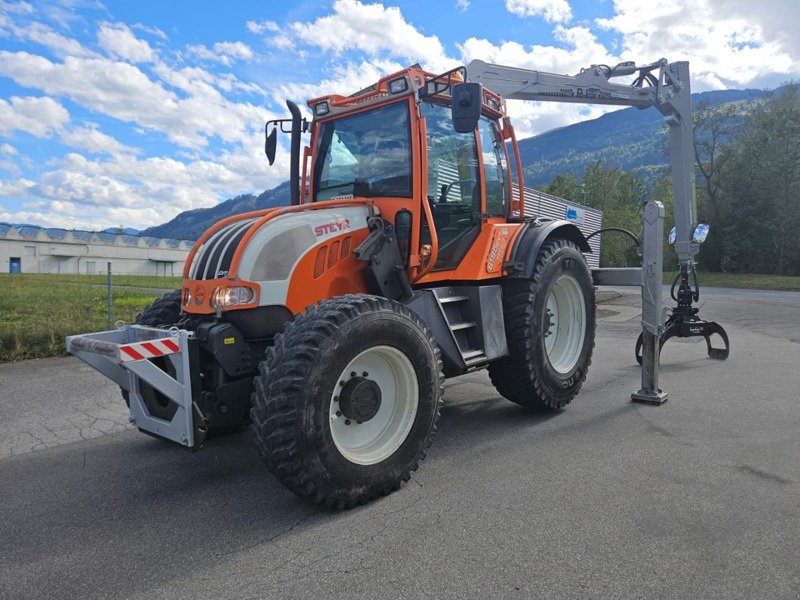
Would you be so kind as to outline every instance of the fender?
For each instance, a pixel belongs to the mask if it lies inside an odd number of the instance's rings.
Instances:
[[[588,253],[592,251],[584,235],[576,225],[566,220],[555,220],[538,223],[534,221],[529,222],[516,239],[509,260],[506,264],[507,278],[531,279],[537,257],[542,246],[548,239],[564,239],[574,242],[582,252]]]

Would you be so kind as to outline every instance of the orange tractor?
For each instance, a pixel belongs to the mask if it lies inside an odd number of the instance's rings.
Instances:
[[[525,214],[520,156],[503,97],[471,79],[510,78],[482,62],[436,76],[415,66],[395,73],[350,96],[330,95],[309,100],[313,121],[305,121],[296,105],[287,101],[292,117],[267,123],[266,154],[274,162],[277,129],[291,134],[291,205],[239,215],[218,222],[198,239],[186,262],[182,290],[168,295],[141,312],[134,327],[68,338],[68,349],[117,382],[129,404],[132,422],[143,431],[198,449],[209,431],[251,425],[260,452],[271,472],[293,492],[333,507],[350,507],[400,488],[423,459],[437,425],[444,379],[484,368],[501,396],[535,410],[558,410],[574,399],[587,375],[595,338],[595,295],[592,276],[583,256],[590,246],[575,224]],[[680,87],[664,61],[643,67],[597,67],[543,89],[539,98],[614,104],[656,103],[656,94]],[[621,85],[608,81],[614,76],[640,72],[639,84]],[[523,88],[536,72],[515,70]],[[301,136],[310,131],[310,145],[301,153]]]

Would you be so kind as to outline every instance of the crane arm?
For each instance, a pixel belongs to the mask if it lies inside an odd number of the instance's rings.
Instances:
[[[669,63],[665,58],[648,65],[638,66],[629,61],[613,67],[594,65],[573,76],[555,74],[540,71],[497,65],[474,59],[467,67],[467,76],[469,81],[481,84],[507,99],[628,106],[642,109],[655,106],[663,115],[670,131],[670,157],[672,176],[676,230],[675,249],[683,268],[691,265],[698,248],[690,242],[691,230],[695,220],[693,177],[693,133],[688,61]],[[616,83],[615,78],[636,75],[633,83]]]

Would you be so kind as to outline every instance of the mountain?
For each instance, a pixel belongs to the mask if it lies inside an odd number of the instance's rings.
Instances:
[[[288,205],[291,201],[288,181],[272,189],[264,192],[257,197],[250,194],[241,195],[209,208],[197,209],[180,213],[174,218],[166,223],[146,229],[141,232],[142,236],[164,237],[178,239],[195,240],[212,225],[222,219],[236,214],[280,206]]]
[[[666,127],[661,114],[655,109],[640,110],[635,108],[627,108],[606,114],[598,118],[554,130],[519,141],[520,155],[527,186],[536,186],[548,184],[559,174],[574,172],[580,178],[586,166],[600,162],[605,166],[618,168],[625,171],[634,171],[648,179],[668,165],[666,151]],[[764,92],[760,90],[749,89],[704,92],[691,95],[694,107],[704,100],[711,106],[734,102],[747,102],[760,98]]]
[[[140,234],[139,230],[133,228],[127,227],[111,227],[102,231],[102,233],[108,233],[120,235],[128,235],[137,236]]]
[[[628,108],[605,114],[598,118],[564,127],[530,138],[519,140],[520,156],[527,186],[547,185],[559,174],[574,172],[580,177],[586,167],[599,161],[606,166],[635,172],[650,180],[667,166],[668,160],[665,149],[666,132],[661,113],[653,109]],[[249,194],[227,200],[213,207],[181,213],[169,222],[142,231],[139,235],[191,240],[197,239],[205,230],[220,219],[239,213],[290,204],[289,184],[285,182],[274,189],[266,191],[257,197]],[[711,106],[737,102],[750,102],[764,96],[761,90],[747,89],[704,92],[692,95],[693,106],[705,100]]]

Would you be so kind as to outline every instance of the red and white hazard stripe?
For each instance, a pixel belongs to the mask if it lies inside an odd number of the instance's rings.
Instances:
[[[120,346],[120,362],[124,362],[135,361],[164,356],[170,354],[174,354],[180,351],[180,347],[176,340],[168,338],[163,338],[150,341],[133,343]]]

